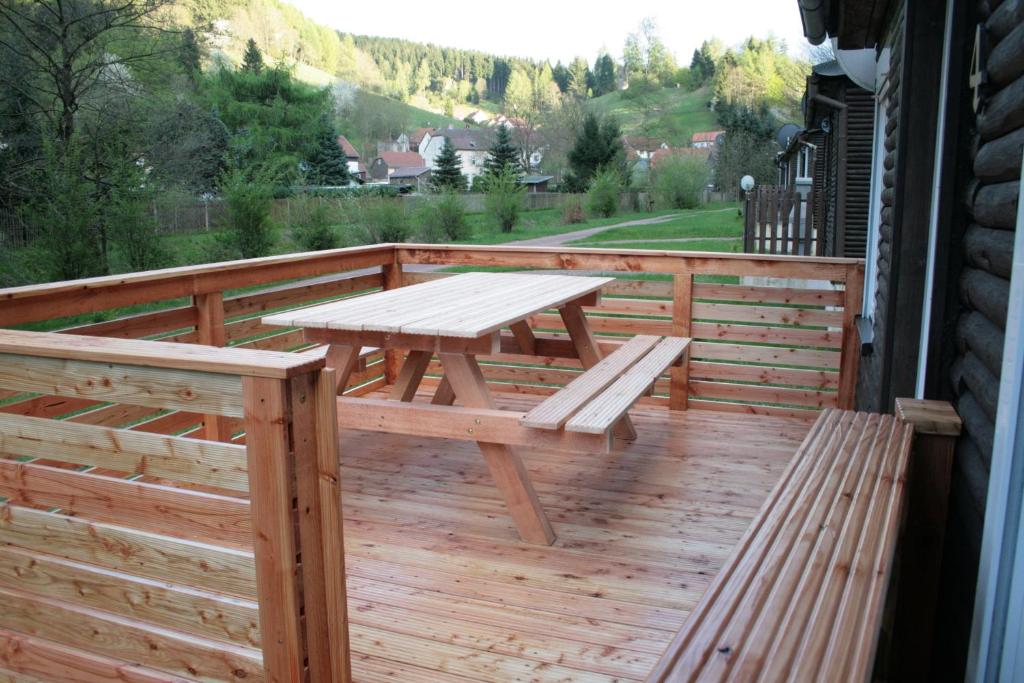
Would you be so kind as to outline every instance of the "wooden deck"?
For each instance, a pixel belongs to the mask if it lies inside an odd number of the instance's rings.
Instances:
[[[643,680],[744,531],[810,426],[806,420],[694,410],[675,414],[658,407],[641,407],[632,412],[640,439],[608,457],[520,450],[559,538],[551,548],[521,543],[474,443],[350,431],[341,432],[346,553],[354,676],[356,681],[583,681]],[[540,397],[497,394],[499,405],[527,411]]]

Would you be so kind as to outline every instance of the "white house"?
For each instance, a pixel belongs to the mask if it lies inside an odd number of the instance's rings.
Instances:
[[[483,172],[485,160],[492,142],[492,132],[485,129],[450,128],[438,130],[424,137],[420,144],[420,155],[424,158],[426,165],[433,169],[437,168],[436,159],[440,154],[447,138],[451,141],[462,164],[462,172],[470,183]]]

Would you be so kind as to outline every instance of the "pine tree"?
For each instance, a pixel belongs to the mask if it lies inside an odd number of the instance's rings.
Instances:
[[[501,173],[507,169],[518,177],[522,172],[519,148],[514,145],[510,132],[506,126],[499,126],[494,142],[489,150],[488,155],[484,162],[484,174],[493,176]]]
[[[261,52],[253,38],[250,38],[247,43],[246,49],[243,57],[242,70],[250,73],[258,74],[263,70],[264,64]]]
[[[568,155],[571,171],[564,184],[574,192],[584,191],[597,171],[604,169],[614,170],[625,177],[625,156],[621,138],[621,131],[615,120],[607,119],[602,122],[595,114],[588,114],[572,148]]]
[[[328,186],[339,186],[348,185],[350,178],[346,158],[337,141],[337,133],[325,117],[318,135],[315,147],[308,159],[307,182],[313,185]]]
[[[466,179],[461,170],[461,161],[450,139],[446,137],[441,152],[435,159],[435,165],[431,175],[431,186],[434,191],[466,191]]]

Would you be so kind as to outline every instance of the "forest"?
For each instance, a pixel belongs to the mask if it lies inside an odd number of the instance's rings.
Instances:
[[[415,98],[451,112],[454,103],[474,103],[518,121],[512,143],[524,163],[543,149],[542,169],[567,183],[565,189],[586,190],[602,169],[578,165],[588,130],[618,131],[632,122],[612,120],[590,104],[611,97],[621,98],[646,117],[664,116],[653,103],[675,93],[690,93],[730,131],[734,149],[724,150],[720,182],[733,183],[727,159],[769,158],[772,131],[778,122],[795,117],[808,64],[790,56],[776,39],[752,39],[731,48],[709,39],[682,66],[666,48],[653,21],[644,21],[624,42],[621,59],[602,51],[592,62],[581,56],[566,65],[335,31],[313,22],[282,0],[41,0],[0,2],[0,229],[32,248],[14,249],[0,243],[0,285],[145,269],[176,261],[158,235],[154,214],[160,201],[216,199],[225,203],[233,230],[205,256],[216,259],[260,255],[270,249],[269,202],[306,189],[345,186],[351,180],[336,139],[342,133],[371,145],[408,129],[410,118],[400,104]],[[604,159],[621,161],[621,144],[616,136],[590,137]],[[624,190],[632,182],[627,168],[618,167],[618,181]]]

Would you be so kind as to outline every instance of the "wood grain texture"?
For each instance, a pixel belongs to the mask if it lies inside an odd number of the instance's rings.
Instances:
[[[298,575],[292,492],[294,478],[289,439],[288,389],[283,381],[259,378],[245,378],[243,382],[247,449],[255,563],[255,584],[260,607],[259,612],[264,667],[267,680],[283,683],[300,679],[305,656],[300,614],[301,597],[297,583]]]

